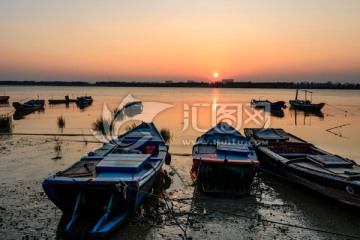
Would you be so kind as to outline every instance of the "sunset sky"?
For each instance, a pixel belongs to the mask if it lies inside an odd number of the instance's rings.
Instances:
[[[169,79],[176,81],[214,81],[214,72],[220,73],[218,79],[232,78],[238,81],[307,81],[360,82],[360,0],[254,0],[250,1],[236,0],[180,0],[176,1],[164,0],[139,1],[133,0],[79,0],[71,1],[31,0],[0,0],[0,80],[55,80],[78,81],[98,81],[107,80],[109,75],[111,81],[164,81]]]

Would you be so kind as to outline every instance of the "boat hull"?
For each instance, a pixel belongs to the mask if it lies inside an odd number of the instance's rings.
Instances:
[[[18,102],[13,102],[13,107],[18,111],[33,111],[40,110],[44,109],[43,105],[33,105],[33,106],[22,104]]]
[[[298,110],[309,111],[319,111],[324,107],[325,103],[311,104],[313,103],[306,104],[298,103],[295,101],[290,101],[291,107]]]
[[[57,232],[59,236],[69,238],[102,238],[107,236],[127,219],[129,215],[138,208],[146,196],[152,189],[158,176],[162,171],[162,166],[169,155],[163,139],[158,131],[152,123],[143,123],[132,130],[118,137],[116,141],[105,144],[100,148],[92,152],[64,170],[43,181],[43,189],[49,198],[64,214],[59,224]]]
[[[244,195],[248,193],[256,173],[258,165],[258,161],[251,161],[243,162],[239,164],[232,164],[228,162],[220,161],[222,162],[211,162],[203,161],[199,159],[194,159],[193,162],[195,167],[194,168],[196,182],[201,186],[204,193],[233,193],[239,195]]]
[[[0,103],[7,103],[10,97],[11,96],[0,96]]]
[[[335,177],[329,177],[329,175],[323,175],[309,171],[309,170],[299,168],[288,162],[290,161],[285,162],[281,157],[275,153],[271,153],[267,148],[260,147],[257,152],[260,162],[262,168],[265,168],[270,171],[285,177],[290,180],[290,182],[297,184],[312,192],[355,207],[360,207],[360,184],[356,184],[345,179]]]

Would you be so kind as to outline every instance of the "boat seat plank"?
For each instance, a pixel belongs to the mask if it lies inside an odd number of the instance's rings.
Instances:
[[[151,159],[151,155],[149,154],[109,154],[108,156],[104,157],[104,159],[97,164],[96,169],[97,173],[104,172],[119,172],[136,173]]]
[[[269,129],[263,129],[259,131],[256,131],[254,134],[257,138],[267,140],[287,140],[290,138],[282,136],[281,136],[272,129],[268,128]]]
[[[312,160],[325,167],[337,167],[346,166],[350,167],[354,164],[353,163],[347,160],[335,155],[308,155],[308,157],[311,161]]]

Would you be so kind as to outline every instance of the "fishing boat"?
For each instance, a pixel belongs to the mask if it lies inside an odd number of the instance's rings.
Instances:
[[[0,103],[7,103],[10,97],[11,96],[0,96]]]
[[[129,102],[125,104],[124,104],[123,108],[125,109],[133,107],[140,108],[144,107],[143,106],[142,102],[140,101],[132,101],[134,102]]]
[[[93,100],[94,99],[90,96],[80,96],[82,97],[77,97],[77,98],[76,102],[79,107],[82,108],[86,107],[92,104]]]
[[[142,113],[143,109],[143,105],[141,101],[136,101],[132,102],[129,102],[124,105],[123,108],[124,113],[129,117],[133,117],[138,114]]]
[[[48,100],[49,104],[65,104],[72,103],[76,102],[76,99],[70,99],[68,95],[67,96],[66,94],[65,99],[52,99]]]
[[[305,111],[319,111],[324,107],[325,103],[312,103],[312,94],[313,92],[307,90],[303,90],[305,93],[305,100],[299,100],[298,97],[298,91],[299,89],[297,87],[296,93],[295,100],[290,100],[289,103],[290,103],[292,108]],[[308,100],[307,97],[307,93],[310,93],[311,95],[311,100]]]
[[[145,197],[151,190],[164,162],[169,163],[171,157],[161,135],[153,123],[143,123],[128,132],[109,142],[93,152],[91,152],[69,167],[44,180],[43,189],[49,198],[63,213],[57,231],[58,236],[62,237],[83,238],[98,238],[106,237],[121,224],[138,208]]]
[[[255,150],[245,137],[226,122],[221,122],[198,138],[193,148],[192,154],[193,158],[192,177],[195,182],[201,186],[204,193],[234,193],[237,195],[244,195],[248,193],[259,164]]]
[[[45,100],[30,100],[24,103],[16,102],[14,102],[12,103],[13,107],[18,111],[32,111],[39,110],[43,109],[45,104]]]
[[[261,167],[288,179],[292,182],[321,195],[352,206],[360,207],[360,166],[352,160],[336,155],[329,153],[298,137],[286,132],[282,129],[271,128],[265,129],[253,128],[249,128],[244,130],[246,137],[256,146],[256,150],[260,161]]]
[[[272,102],[268,100],[260,100],[252,99],[251,102],[251,104],[253,107],[260,108],[270,107],[270,110],[280,110],[286,107],[286,105],[285,101],[280,101]]]

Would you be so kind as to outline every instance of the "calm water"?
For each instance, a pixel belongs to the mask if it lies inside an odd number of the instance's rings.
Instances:
[[[67,122],[63,133],[89,133],[94,120],[103,114],[104,104],[106,104],[110,111],[122,105],[124,98],[130,94],[135,98],[141,100],[144,104],[143,114],[131,117],[126,117],[120,127],[120,132],[124,130],[127,123],[132,120],[137,119],[153,120],[159,129],[165,127],[170,129],[173,136],[171,147],[172,151],[178,153],[191,153],[192,142],[215,122],[222,118],[231,120],[233,126],[239,126],[242,133],[244,127],[261,127],[267,124],[270,127],[282,128],[326,150],[352,159],[360,163],[360,156],[357,147],[360,142],[360,91],[352,90],[313,90],[312,102],[326,102],[321,114],[305,114],[301,111],[296,112],[287,108],[283,112],[270,116],[270,120],[265,120],[265,114],[259,114],[256,118],[256,111],[248,106],[251,99],[267,99],[272,101],[281,100],[288,101],[294,98],[295,90],[281,89],[217,89],[163,88],[129,88],[87,87],[43,87],[5,86],[0,90],[11,96],[9,106],[1,105],[0,113],[14,112],[11,102],[32,99],[61,99],[67,94],[72,98],[83,95],[91,95],[94,99],[93,104],[85,109],[79,109],[76,104],[62,105],[51,105],[47,104],[44,111],[30,114],[19,120],[14,120],[14,132],[43,133],[59,133],[57,126],[57,118],[62,114]],[[331,133],[325,130],[344,124],[349,124],[340,128],[333,129]],[[158,104],[169,104],[168,108],[159,113],[159,109],[165,106]],[[304,92],[299,91],[299,98],[304,98]],[[225,116],[226,110],[232,111]]]

